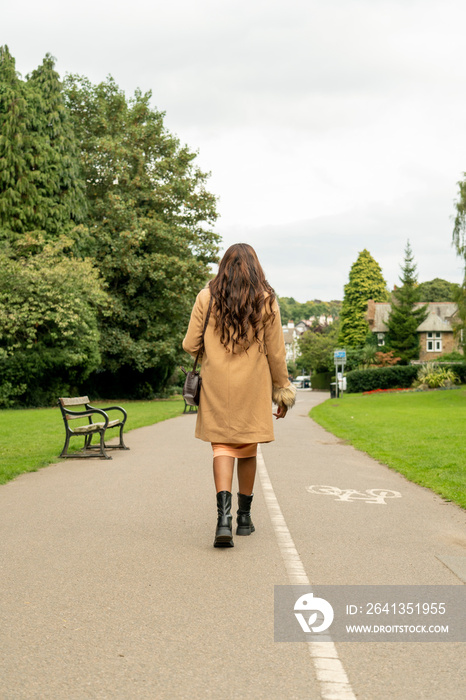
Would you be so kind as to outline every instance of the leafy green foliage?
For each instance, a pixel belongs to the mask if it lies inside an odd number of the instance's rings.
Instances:
[[[16,396],[20,396],[23,403],[31,405],[42,405],[55,402],[58,395],[71,386],[80,384],[100,363],[99,338],[96,311],[106,309],[108,301],[97,272],[89,260],[77,260],[63,254],[73,241],[61,239],[53,243],[46,244],[41,252],[24,259],[17,260],[0,251],[0,394],[3,405],[10,405]]]
[[[83,218],[85,209],[84,186],[80,176],[78,148],[68,111],[65,106],[58,75],[54,70],[54,60],[49,54],[45,58],[42,65],[31,74],[26,82],[19,79],[14,68],[14,60],[10,55],[6,46],[0,49],[0,242],[9,246],[10,255],[22,255],[35,252],[46,241],[67,233]]]
[[[454,301],[454,298],[459,286],[458,284],[449,282],[439,278],[432,279],[433,280],[421,283],[417,286],[419,300],[426,303],[433,302],[449,302]]]
[[[388,329],[387,346],[401,357],[402,362],[406,363],[419,357],[419,337],[417,329],[427,316],[427,307],[415,307],[416,303],[420,301],[419,289],[417,285],[416,269],[411,248],[408,240],[405,250],[405,256],[400,279],[402,286],[394,290],[392,297],[392,303],[391,310],[387,325]]]
[[[27,86],[18,78],[15,68],[15,62],[7,47],[0,47],[0,241],[11,240],[14,234],[29,230],[29,221],[33,217],[38,198],[36,187],[33,181],[32,130],[33,115],[28,100]]]
[[[459,191],[459,199],[455,202],[456,212],[453,233],[453,243],[459,256],[463,258],[464,270],[464,274],[463,283],[455,293],[454,300],[458,305],[458,318],[455,331],[460,334],[462,330],[462,341],[463,351],[466,351],[466,173],[463,173],[464,179],[458,183]]]
[[[375,363],[377,347],[369,342],[363,346],[352,348],[351,347],[346,349],[346,366],[345,364],[346,371],[351,371],[357,369],[365,369],[371,366]]]
[[[462,286],[459,286],[454,295],[454,300],[457,304],[458,308],[458,314],[453,324],[455,334],[457,337],[464,353],[466,353],[466,273]]]
[[[311,377],[311,386],[313,390],[322,391],[329,391],[331,386],[331,382],[335,380],[335,373],[327,372],[313,373]]]
[[[394,365],[396,366],[379,367],[372,367],[365,369],[352,370],[347,372],[347,389],[348,393],[356,393],[370,391],[377,389],[409,388],[417,378],[420,371],[420,365]],[[466,362],[461,363],[445,365],[445,368],[452,371],[458,378],[460,382],[466,383]],[[437,366],[442,367],[441,363],[436,363]]]
[[[427,363],[420,368],[416,379],[413,384],[413,386],[423,389],[431,388],[450,387],[459,382],[459,378],[451,368],[443,367],[439,366],[435,363]]]
[[[351,371],[346,374],[347,380],[347,393],[356,393],[370,391],[377,389],[406,388],[410,387],[417,376],[419,368],[413,365],[403,366],[398,366],[365,369]]]
[[[456,214],[454,223],[453,238],[453,244],[455,245],[458,255],[465,259],[465,268],[466,266],[466,172],[463,175],[465,179],[457,183],[459,190],[459,199],[455,202]]]
[[[457,363],[465,362],[466,358],[461,352],[455,350],[451,352],[443,354],[438,358],[438,362],[453,362]]]
[[[76,237],[76,249],[92,257],[101,271],[113,300],[110,314],[101,323],[102,370],[92,378],[94,389],[108,396],[150,396],[167,383],[179,358],[182,338],[185,332],[194,299],[209,277],[209,263],[216,260],[219,238],[211,229],[217,215],[215,197],[205,189],[207,176],[194,165],[195,156],[164,128],[163,114],[150,108],[151,94],[137,91],[129,101],[112,79],[94,86],[85,78],[70,75],[66,81],[67,100],[81,148],[89,205],[88,232]]]
[[[70,232],[75,224],[83,220],[86,209],[84,190],[85,186],[81,176],[78,145],[70,115],[66,105],[58,73],[54,69],[55,60],[47,53],[42,64],[28,76],[27,85],[31,93],[31,101],[34,109],[33,130],[34,179],[39,197],[33,222],[35,228],[45,230],[47,238],[56,237]]]
[[[454,363],[442,364],[442,357],[435,363],[439,368],[445,367],[443,368],[451,369],[453,373],[457,376],[461,384],[466,384],[466,363],[465,361]]]
[[[293,297],[278,297],[282,320],[285,323],[292,320],[295,324],[302,320],[306,320],[312,317],[331,316],[335,319],[339,316],[341,305],[341,301],[332,301],[328,302],[317,300],[304,302],[304,303],[296,301]]]
[[[150,108],[151,94],[137,91],[129,101],[112,79],[95,86],[86,79],[70,75],[64,92],[50,55],[23,81],[16,72],[14,60],[6,47],[0,48],[0,218],[1,290],[6,306],[0,317],[0,404],[8,405],[18,400],[43,403],[73,385],[83,383],[91,395],[150,396],[167,388],[181,352],[181,344],[195,296],[210,276],[209,264],[217,259],[219,237],[211,230],[217,216],[215,197],[206,190],[207,175],[195,165],[196,156],[165,129],[162,113]],[[99,270],[110,296],[104,303],[102,287],[93,266]],[[63,244],[63,235],[73,240]],[[53,251],[49,243],[58,242]]]
[[[326,372],[331,370],[333,366],[333,350],[337,345],[338,327],[330,326],[326,333],[321,333],[310,330],[305,332],[298,340],[298,345],[300,353],[298,363],[300,367],[304,367],[307,371],[318,372]]]
[[[359,255],[356,261],[351,268],[349,276],[349,281],[345,286],[345,290],[340,319],[339,343],[346,346],[355,347],[364,345],[369,332],[369,328],[366,318],[367,305],[370,298],[376,302],[385,302],[389,300],[388,290],[379,265],[365,248]]]

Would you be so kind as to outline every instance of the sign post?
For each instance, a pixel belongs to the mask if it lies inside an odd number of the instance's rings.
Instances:
[[[334,351],[335,377],[335,388],[336,398],[339,398],[340,388],[339,381],[341,376],[341,394],[344,390],[344,370],[346,362],[346,350],[342,349],[338,349]]]

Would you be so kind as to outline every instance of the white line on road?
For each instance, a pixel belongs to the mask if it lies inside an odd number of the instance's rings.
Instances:
[[[262,488],[280,550],[291,585],[311,585],[286,523],[270,480],[260,446],[258,446],[257,461],[257,466]],[[313,662],[320,687],[321,700],[356,700],[344,668],[340,660],[334,643],[330,640],[323,642],[308,642],[308,649]],[[326,635],[325,639],[331,639]]]

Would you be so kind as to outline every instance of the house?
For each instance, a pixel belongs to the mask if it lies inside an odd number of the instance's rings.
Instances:
[[[288,321],[287,325],[282,326],[284,336],[286,352],[286,361],[288,362],[292,361],[295,362],[299,358],[300,354],[298,343],[298,339],[307,331],[312,329],[315,321],[316,321],[323,326],[333,323],[333,317],[322,315],[317,318],[313,316],[309,319],[300,321],[295,325],[293,320]]]
[[[312,321],[310,320],[301,320],[296,324],[295,328],[299,335],[301,335],[312,328]]]
[[[312,316],[308,319],[299,321],[295,327],[300,335],[305,332],[312,329],[315,325],[320,326],[328,326],[333,323],[333,316],[322,315],[318,317]]]
[[[424,361],[432,361],[444,354],[460,350],[459,344],[454,336],[453,328],[454,318],[457,313],[457,305],[452,302],[432,302],[427,304],[421,303],[414,305],[418,308],[426,306],[428,314],[425,320],[418,326],[417,331],[419,335],[420,353],[419,360]],[[391,303],[377,303],[370,299],[368,303],[366,316],[371,332],[377,336],[377,343],[379,347],[385,346],[385,337],[388,332],[387,324],[391,309]]]
[[[288,362],[292,361],[295,362],[300,353],[299,352],[298,343],[298,339],[301,334],[297,329],[294,324],[294,323],[291,319],[286,326],[282,326],[284,337],[286,353],[286,361]]]

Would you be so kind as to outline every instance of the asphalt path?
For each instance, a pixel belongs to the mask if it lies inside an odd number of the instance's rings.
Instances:
[[[284,420],[276,422],[276,442],[261,447],[261,479],[257,479],[253,509],[256,532],[249,537],[235,537],[234,549],[212,548],[216,517],[210,446],[193,438],[195,416],[187,415],[128,433],[126,441],[131,451],[113,451],[113,460],[68,460],[20,477],[0,488],[0,696],[1,700],[167,699],[316,699],[461,699],[465,697],[466,657],[463,643],[337,643],[320,655],[317,645],[274,642],[274,585],[297,583],[291,572],[299,570],[311,584],[356,585],[426,584],[465,585],[466,513],[338,440],[308,418],[309,408],[328,396],[299,390],[297,404]],[[401,495],[374,503],[384,490]]]

